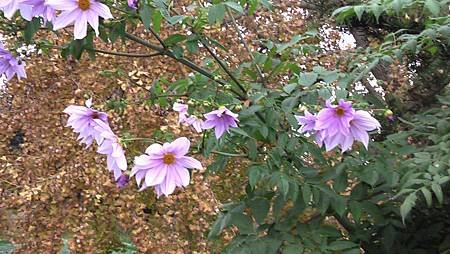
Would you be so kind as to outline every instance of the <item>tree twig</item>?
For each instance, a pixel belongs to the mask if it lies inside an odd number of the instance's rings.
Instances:
[[[237,79],[234,75],[228,68],[212,50],[208,45],[208,43],[203,40],[200,40],[200,41],[205,48],[209,53],[221,67],[233,81],[245,95],[245,98],[243,99],[246,99],[247,93],[246,89],[243,86]]]
[[[259,78],[261,83],[265,86],[265,80],[264,75],[260,67],[257,63],[249,47],[238,26],[233,14],[230,10],[229,7],[226,7],[227,12],[231,19],[232,20],[232,24],[237,33],[240,40],[246,50],[250,56],[252,62],[255,67],[256,67]]]
[[[159,52],[162,54],[167,56],[179,62],[193,70],[203,75],[217,83],[224,86],[228,83],[227,82],[219,78],[210,72],[204,69],[192,62],[184,58],[180,58],[176,56],[169,50],[163,48],[159,46],[153,44],[134,35],[125,32],[124,34],[126,38]],[[246,96],[241,95],[240,93],[235,90],[231,89],[231,92],[238,96],[239,99],[246,99]]]

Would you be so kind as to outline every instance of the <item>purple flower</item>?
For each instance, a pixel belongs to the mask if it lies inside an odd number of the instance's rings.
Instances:
[[[99,17],[106,19],[114,18],[113,17],[109,9],[106,5],[101,3],[94,0],[47,0],[47,4],[53,8],[57,10],[62,10],[61,14],[54,20],[53,24],[54,30],[57,30],[68,26],[74,24],[74,35],[75,39],[83,39],[87,34],[87,24],[89,23],[94,30],[97,36],[99,35],[98,24],[99,26]]]
[[[179,113],[179,118],[178,122],[181,123],[185,122],[187,118],[187,115],[188,105],[182,103],[178,103],[176,101],[173,105],[173,110]]]
[[[327,136],[333,136],[339,133],[345,135],[349,134],[350,121],[353,119],[355,110],[352,107],[352,103],[344,100],[340,99],[337,106],[331,104],[329,100],[326,101],[326,107],[319,112],[317,116],[317,120],[315,124],[315,130],[324,130]]]
[[[237,126],[238,118],[238,114],[232,113],[231,111],[224,107],[223,107],[219,109],[211,112],[204,115],[206,119],[206,120],[203,125],[203,129],[208,129],[215,128],[215,135],[217,139],[218,139],[223,135],[225,131],[229,131],[230,127],[239,127]]]
[[[107,156],[107,167],[109,171],[113,172],[115,180],[118,181],[118,180],[122,174],[122,171],[125,171],[127,168],[127,162],[122,145],[120,144],[119,139],[113,132],[107,123],[104,122],[99,119],[94,120],[98,125],[94,127],[100,134],[104,138],[103,142],[99,146],[97,152],[103,154]]]
[[[203,132],[202,131],[202,128],[204,123],[203,120],[199,119],[195,116],[191,115],[190,117],[185,120],[185,123],[191,126],[199,133]]]
[[[117,186],[119,189],[123,189],[128,183],[129,182],[129,178],[128,175],[124,174],[122,174],[117,180],[116,182]]]
[[[32,7],[31,12],[31,16],[34,17],[42,17],[44,21],[44,23],[50,22],[55,18],[56,14],[56,13],[55,9],[50,6],[46,1],[47,0],[24,0],[23,3]]]
[[[21,62],[8,51],[3,47],[2,43],[0,43],[0,76],[4,74],[5,74],[7,81],[11,80],[16,74],[18,79],[22,78],[26,78],[25,66],[26,66],[24,62]]]
[[[128,6],[133,9],[137,9],[138,0],[128,0]]]
[[[331,150],[336,146],[340,145],[342,152],[349,150],[353,144],[354,140],[360,141],[368,150],[369,136],[368,131],[371,131],[381,127],[380,123],[367,112],[362,110],[359,110],[355,112],[353,120],[350,121],[349,134],[345,135],[341,133],[339,133],[333,136],[329,136],[325,137],[324,141],[327,151]]]
[[[90,99],[86,101],[86,107],[82,106],[71,105],[66,108],[63,112],[69,114],[67,125],[73,128],[74,132],[79,133],[78,139],[81,139],[81,143],[86,144],[88,148],[93,142],[94,138],[100,146],[104,138],[99,130],[94,128],[99,124],[95,121],[97,120],[106,124],[108,123],[106,113],[91,109],[92,100]]]
[[[135,176],[138,186],[142,184],[140,191],[148,187],[154,186],[158,197],[163,194],[167,196],[173,193],[176,187],[184,187],[188,185],[190,180],[190,176],[187,168],[203,169],[201,163],[197,160],[191,157],[186,156],[189,150],[190,142],[187,138],[181,137],[171,143],[157,144],[153,144],[147,148],[144,155],[135,157],[134,163],[135,164],[132,170],[131,176]]]
[[[314,131],[317,119],[317,117],[306,110],[304,116],[295,116],[295,117],[301,126],[302,127],[298,130],[301,134],[302,133],[309,131]]]
[[[32,8],[30,5],[24,4],[24,0],[0,0],[0,10],[3,11],[4,15],[7,19],[11,19],[13,17],[17,10],[20,10],[20,13],[22,17],[26,20],[30,21],[33,17],[31,13]]]

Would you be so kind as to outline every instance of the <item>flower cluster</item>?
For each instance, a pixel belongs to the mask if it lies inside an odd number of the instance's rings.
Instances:
[[[184,123],[188,125],[193,127],[196,131],[200,133],[204,129],[215,129],[215,135],[218,140],[227,130],[228,132],[231,127],[237,127],[238,118],[238,114],[233,113],[225,107],[222,107],[217,110],[215,110],[204,115],[206,120],[204,121],[200,119],[193,115],[189,116],[187,111],[188,109],[188,105],[180,103],[174,103],[173,110],[179,113],[179,123]]]
[[[167,196],[173,193],[176,187],[184,187],[188,185],[190,181],[190,176],[188,168],[202,169],[201,163],[197,160],[191,157],[186,156],[189,150],[190,142],[187,138],[181,137],[171,143],[159,144],[153,144],[147,148],[144,155],[135,157],[134,165],[132,169],[131,176],[135,176],[138,184],[142,190],[148,187],[154,187],[158,197],[163,194]],[[70,105],[63,111],[69,115],[67,126],[69,126],[79,135],[78,139],[89,147],[95,140],[98,146],[97,152],[107,156],[107,167],[113,174],[119,188],[123,188],[127,183],[129,179],[127,175],[123,173],[127,168],[127,162],[124,150],[121,144],[118,136],[116,136],[109,126],[106,113],[91,108],[92,104],[92,100],[88,99],[85,106]]]
[[[98,37],[99,33],[98,27],[99,25],[99,18],[108,19],[112,19],[113,17],[108,6],[95,0],[0,0],[0,9],[4,14],[5,17],[9,19],[19,10],[22,17],[27,20],[30,20],[34,17],[42,17],[45,23],[49,21],[53,23],[53,29],[56,30],[64,28],[68,26],[74,26],[74,39],[83,39],[87,34],[88,23],[92,27]],[[59,11],[59,15],[57,15],[57,11]]]
[[[18,79],[22,78],[26,78],[25,68],[25,63],[21,61],[17,58],[13,56],[10,52],[6,50],[1,42],[0,43],[0,76],[4,74],[5,75],[7,80],[11,80],[16,74]]]
[[[123,148],[119,141],[119,139],[113,132],[109,126],[106,113],[96,110],[91,108],[92,104],[92,99],[86,100],[86,106],[69,105],[63,112],[69,115],[67,126],[69,126],[79,135],[78,139],[88,147],[92,144],[94,139],[98,145],[98,153],[103,154],[107,156],[107,167],[114,175],[116,181],[122,176],[122,172],[127,169],[127,163]]]
[[[371,131],[381,127],[380,123],[367,112],[362,110],[354,110],[351,102],[340,99],[337,105],[332,105],[328,99],[326,102],[326,107],[319,111],[318,115],[314,115],[306,111],[304,116],[295,116],[301,127],[298,131],[302,133],[306,132],[315,135],[316,141],[322,147],[324,143],[327,151],[331,150],[338,146],[341,148],[342,152],[349,150],[352,146],[354,141],[360,141],[368,150],[369,136],[368,131]]]

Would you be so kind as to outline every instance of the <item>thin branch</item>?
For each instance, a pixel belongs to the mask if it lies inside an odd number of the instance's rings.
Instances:
[[[142,58],[158,56],[162,55],[162,53],[160,52],[145,54],[137,53],[119,52],[108,51],[99,49],[94,49],[95,52],[110,55],[120,56],[131,57]]]
[[[162,55],[162,53],[161,52],[151,53],[136,53],[122,52],[110,51],[98,49],[94,49],[93,52],[109,55],[119,56],[130,57],[134,57],[139,58],[152,57]],[[56,49],[63,49],[63,47],[59,46],[49,46],[49,48]]]
[[[175,56],[172,52],[159,46],[153,44],[134,35],[125,32],[125,37],[133,41],[152,49],[161,53],[162,54],[167,56],[179,62],[193,70],[203,75],[217,83],[224,86],[228,83],[227,82],[219,78],[213,74],[197,65],[194,63],[184,58],[180,58]],[[243,96],[238,92],[232,89],[230,90],[240,98],[238,99],[246,99],[246,96]]]
[[[248,155],[244,154],[234,154],[218,151],[212,151],[211,153],[219,155],[221,155],[229,157],[248,157]]]
[[[212,50],[207,44],[209,44],[203,40],[200,40],[202,44],[209,53],[221,67],[234,82],[240,89],[245,95],[246,98],[247,92],[246,90],[242,85],[228,68],[219,58]]]
[[[164,41],[151,27],[148,27],[148,29],[152,34],[160,43],[166,50],[168,48]]]
[[[246,50],[249,54],[252,62],[255,67],[256,67],[260,81],[264,86],[265,84],[265,80],[264,75],[260,67],[257,63],[249,47],[238,26],[233,14],[230,10],[229,7],[226,7],[227,12],[229,16],[230,16],[232,20],[232,24],[237,33],[239,38],[241,42],[244,46]]]

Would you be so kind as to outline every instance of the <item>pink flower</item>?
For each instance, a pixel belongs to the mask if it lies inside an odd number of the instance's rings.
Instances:
[[[53,23],[54,31],[68,26],[74,24],[74,35],[75,39],[83,39],[87,34],[87,25],[88,23],[94,30],[97,36],[100,34],[98,29],[99,23],[99,17],[106,19],[111,19],[113,17],[109,9],[106,5],[94,0],[47,0],[48,5],[57,10],[62,10],[61,14],[57,17]]]
[[[95,110],[91,108],[92,99],[86,100],[86,107],[82,106],[71,105],[66,108],[63,112],[69,114],[67,125],[73,128],[74,132],[79,133],[78,139],[81,139],[81,143],[86,144],[88,148],[93,142],[95,139],[100,146],[104,138],[100,135],[100,131],[94,128],[98,125],[98,121],[108,125],[107,114],[103,112]]]
[[[134,163],[135,164],[130,175],[136,177],[137,184],[141,186],[140,191],[148,187],[155,186],[158,197],[163,194],[167,196],[173,193],[176,187],[184,187],[188,185],[190,181],[190,176],[187,168],[203,169],[201,163],[197,160],[191,157],[186,156],[189,150],[190,144],[189,140],[182,136],[171,143],[157,144],[153,144],[147,148],[144,155],[135,157]]]
[[[344,100],[340,99],[337,106],[331,104],[329,100],[326,101],[326,108],[320,110],[317,116],[317,120],[315,124],[315,129],[325,131],[327,136],[333,136],[339,133],[345,135],[349,134],[350,122],[353,118],[355,110],[352,107],[352,103]]]
[[[4,48],[1,42],[0,43],[0,76],[4,74],[5,74],[6,78],[8,81],[10,80],[16,75],[18,79],[22,78],[26,78],[25,66],[25,62],[20,62],[20,60],[13,56],[10,52],[5,49]]]
[[[202,127],[204,123],[203,120],[199,119],[195,116],[191,115],[190,117],[185,120],[185,123],[191,126],[199,133],[203,132],[202,131]]]
[[[203,125],[203,129],[209,129],[214,128],[215,130],[215,135],[218,140],[227,130],[228,132],[231,127],[239,127],[237,126],[238,118],[238,114],[236,114],[224,107],[223,107],[219,109],[211,112],[204,115],[206,119],[206,120]]]
[[[302,133],[309,131],[314,131],[317,119],[317,117],[306,110],[304,116],[295,116],[295,117],[301,126],[302,127],[298,130],[301,134]]]
[[[34,17],[42,17],[45,23],[49,21],[51,22],[55,17],[56,15],[56,10],[49,5],[48,4],[45,0],[24,0],[23,3],[24,4],[31,6],[31,16]]]
[[[100,134],[104,138],[103,142],[99,146],[97,152],[103,154],[107,156],[107,167],[109,171],[113,172],[116,182],[122,175],[122,171],[125,171],[127,168],[127,162],[123,148],[119,141],[119,138],[115,135],[111,129],[108,124],[98,119],[93,120],[98,124],[95,128]]]
[[[304,116],[295,116],[302,127],[299,130],[300,134],[307,131],[315,136],[316,142],[320,147],[325,144],[326,151],[330,151],[339,145],[343,153],[352,147],[354,140],[361,141],[368,150],[369,136],[368,131],[370,131],[381,127],[380,123],[367,112],[362,110],[355,111],[351,106],[351,103],[340,100],[338,106],[332,106],[328,100],[327,103],[327,108],[321,110],[317,117],[306,111]]]
[[[7,19],[11,19],[17,11],[18,10],[20,10],[21,17],[28,21],[32,20],[32,6],[22,3],[25,1],[23,0],[0,0],[0,10],[3,11],[4,15]]]
[[[349,134],[345,135],[341,133],[339,133],[334,136],[328,136],[324,138],[325,147],[327,151],[331,150],[335,147],[339,145],[343,153],[348,150],[352,147],[354,140],[360,141],[368,150],[369,136],[368,131],[371,131],[381,127],[380,123],[367,112],[362,110],[359,110],[355,112],[353,120],[350,121]]]
[[[173,105],[173,110],[179,113],[179,118],[178,122],[181,123],[185,122],[187,118],[187,115],[188,105],[182,103],[178,103],[176,101]]]

